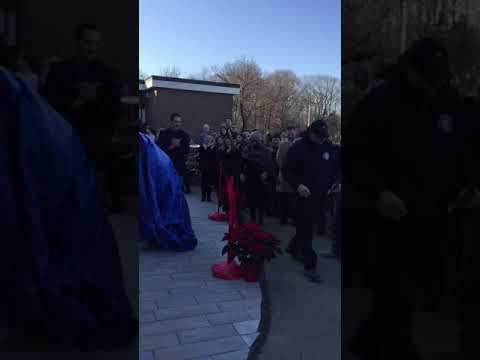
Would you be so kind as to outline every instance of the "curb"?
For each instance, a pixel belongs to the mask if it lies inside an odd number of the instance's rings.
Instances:
[[[259,360],[259,356],[261,356],[261,352],[270,332],[271,324],[271,300],[268,289],[267,284],[266,272],[264,266],[259,282],[260,287],[262,295],[261,310],[261,317],[258,329],[259,334],[254,342],[250,348],[247,360]]]

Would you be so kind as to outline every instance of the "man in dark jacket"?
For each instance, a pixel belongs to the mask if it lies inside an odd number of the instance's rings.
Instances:
[[[158,144],[163,151],[169,156],[173,163],[178,174],[182,179],[182,183],[186,174],[186,162],[190,149],[190,137],[188,133],[181,129],[182,125],[182,119],[181,114],[175,113],[170,116],[171,127],[159,133]],[[185,193],[190,193],[188,186],[185,186]]]
[[[449,65],[447,52],[435,40],[423,39],[415,43],[401,58],[397,67],[385,84],[374,90],[359,103],[343,136],[343,171],[351,183],[374,205],[370,213],[375,253],[374,266],[368,279],[373,291],[373,310],[352,344],[352,350],[364,359],[419,359],[420,355],[411,337],[413,319],[420,289],[425,286],[432,307],[438,300],[441,289],[442,267],[442,248],[447,232],[449,203],[455,199],[467,182],[467,169],[465,165],[465,116],[461,99],[449,85]]]
[[[301,249],[303,256],[305,276],[314,282],[321,282],[320,278],[316,270],[317,256],[312,246],[315,223],[319,212],[324,211],[323,206],[328,191],[337,180],[338,176],[335,158],[336,152],[333,145],[328,140],[329,136],[326,122],[322,119],[314,121],[307,131],[304,138],[294,143],[287,154],[287,159],[283,173],[286,180],[298,194],[298,209],[295,240],[291,247],[291,250]]]
[[[101,33],[95,24],[86,23],[78,26],[74,35],[78,46],[78,55],[72,59],[64,61],[52,66],[48,76],[45,88],[45,95],[52,106],[69,121],[79,137],[98,173],[106,175],[111,193],[112,207],[117,211],[120,207],[120,195],[118,189],[116,171],[118,160],[112,146],[116,123],[119,119],[121,108],[121,81],[116,71],[99,59],[99,52],[101,44]]]

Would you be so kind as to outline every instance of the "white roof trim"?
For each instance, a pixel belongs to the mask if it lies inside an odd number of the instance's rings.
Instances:
[[[216,86],[214,85],[200,84],[181,82],[170,81],[148,78],[145,82],[146,88],[161,88],[177,90],[181,90],[203,92],[224,94],[235,95],[240,95],[240,89],[235,87]]]

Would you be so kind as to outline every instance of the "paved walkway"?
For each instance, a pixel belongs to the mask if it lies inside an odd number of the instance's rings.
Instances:
[[[201,203],[197,193],[188,196],[193,226],[199,242],[198,247],[191,253],[177,253],[154,251],[141,251],[140,256],[140,360],[247,360],[250,345],[256,340],[260,314],[261,292],[258,284],[241,281],[225,281],[213,278],[211,274],[211,264],[224,259],[220,254],[224,244],[221,240],[226,230],[226,224],[212,222],[207,219],[208,213],[217,210],[213,203]]]
[[[319,258],[318,268],[324,282],[320,284],[314,284],[305,279],[303,275],[303,265],[296,262],[287,254],[268,263],[265,269],[264,290],[268,305],[264,316],[269,319],[262,319],[267,328],[262,327],[264,342],[255,353],[254,359],[263,360],[339,360],[341,356],[341,288],[340,263],[335,260],[327,260]],[[293,226],[278,226],[278,220],[270,218],[266,223],[266,230],[276,234],[281,240],[284,249],[296,231]],[[330,242],[327,238],[316,238],[313,244],[317,252],[329,250]]]

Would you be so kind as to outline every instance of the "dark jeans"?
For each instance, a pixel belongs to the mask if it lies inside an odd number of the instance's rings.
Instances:
[[[374,262],[368,277],[372,290],[373,307],[369,317],[360,330],[359,336],[372,340],[371,347],[376,347],[382,344],[389,350],[401,349],[405,344],[411,342],[411,334],[414,316],[421,289],[425,289],[428,298],[438,300],[441,294],[443,282],[443,245],[447,231],[446,227],[447,219],[440,217],[410,219],[400,222],[387,221],[382,219],[377,219],[374,223]]]
[[[211,197],[212,189],[211,178],[213,177],[207,171],[203,171],[201,174],[201,185],[202,197],[205,198],[209,198]]]
[[[313,238],[316,219],[321,208],[321,200],[317,197],[304,199],[299,197],[297,201],[298,203],[296,226],[296,232],[292,247],[300,250],[303,255],[303,258],[305,270],[315,270],[317,263],[317,255],[313,248]]]
[[[336,197],[333,201],[333,209],[331,209],[330,217],[329,222],[329,235],[332,242],[331,245],[331,253],[339,258],[341,255],[341,228],[340,199]]]

